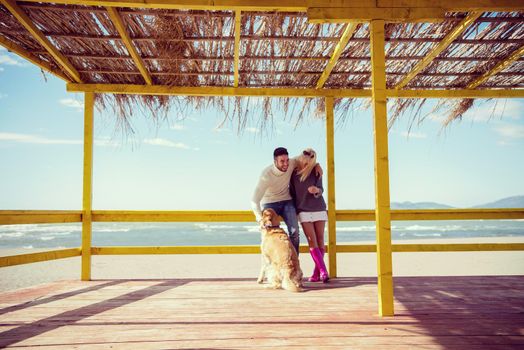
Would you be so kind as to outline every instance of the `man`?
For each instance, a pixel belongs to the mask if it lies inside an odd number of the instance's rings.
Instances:
[[[264,209],[271,208],[284,219],[290,239],[297,253],[299,252],[299,229],[296,211],[289,189],[290,179],[298,161],[294,158],[289,159],[287,148],[279,147],[273,151],[274,163],[263,170],[260,176],[259,180],[252,197],[251,205],[257,220],[260,224],[262,217],[262,212]],[[317,173],[322,174],[320,166],[317,163],[316,168]]]

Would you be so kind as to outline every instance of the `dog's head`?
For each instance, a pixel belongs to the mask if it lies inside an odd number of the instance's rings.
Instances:
[[[262,213],[262,225],[265,227],[279,227],[280,223],[280,220],[278,214],[273,209],[269,208],[265,209]]]

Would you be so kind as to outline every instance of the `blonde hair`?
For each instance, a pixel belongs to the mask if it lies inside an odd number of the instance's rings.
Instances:
[[[303,168],[296,172],[299,176],[300,174],[300,182],[304,182],[309,176],[311,172],[316,165],[317,164],[316,159],[316,152],[311,148],[306,148],[303,152],[299,157],[299,161],[303,167]]]

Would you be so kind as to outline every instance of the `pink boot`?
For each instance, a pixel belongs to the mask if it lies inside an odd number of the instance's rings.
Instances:
[[[308,278],[308,281],[311,282],[319,282],[320,280],[320,271],[315,259],[314,252],[314,250],[318,248],[311,248],[310,249],[310,253],[312,257],[315,264],[314,270],[312,276]]]
[[[311,254],[315,263],[319,270],[319,276],[323,283],[326,283],[329,279],[329,277],[327,269],[324,262],[323,257],[322,251],[318,248],[312,248],[314,249],[310,249]]]

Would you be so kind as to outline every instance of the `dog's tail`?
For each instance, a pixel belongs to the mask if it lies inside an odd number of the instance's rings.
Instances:
[[[295,282],[289,278],[289,271],[287,271],[283,273],[282,286],[283,289],[293,292],[300,292],[302,291],[301,284],[300,282]]]

